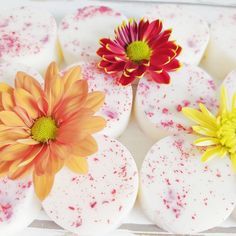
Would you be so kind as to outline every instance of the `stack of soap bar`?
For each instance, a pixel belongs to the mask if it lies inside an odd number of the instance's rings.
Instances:
[[[101,38],[108,37],[112,36],[116,27],[121,24],[124,19],[126,19],[122,14],[108,7],[104,6],[89,6],[78,10],[73,14],[65,16],[61,22],[59,26],[59,38],[63,52],[65,61],[68,65],[79,61],[88,61],[92,58],[96,57],[96,52],[99,47],[99,41]]]
[[[36,198],[34,194],[34,190],[32,182],[30,178],[26,178],[22,180],[17,180],[13,181],[7,178],[0,178],[0,232],[2,236],[6,236],[11,235],[17,233],[25,228],[34,220],[38,213],[40,209],[40,205]]]
[[[152,20],[158,19],[162,20],[164,29],[172,28],[172,34],[171,38],[177,42],[183,48],[182,52],[179,57],[179,60],[186,63],[195,65],[199,64],[202,57],[207,46],[209,39],[209,28],[207,23],[200,16],[193,13],[181,6],[161,4],[150,8],[147,10],[144,16]]]
[[[28,7],[22,7],[6,10],[0,11],[0,61],[7,61],[12,62],[23,63],[36,69],[41,72],[43,72],[50,62],[57,59],[57,26],[55,20],[52,15],[42,10]]]
[[[122,144],[115,140],[99,134],[96,138],[98,144],[99,150],[96,154],[88,157],[89,173],[85,175],[76,174],[65,168],[57,174],[52,191],[43,203],[44,209],[51,219],[55,221],[59,225],[64,228],[79,235],[103,235],[109,233],[120,225],[122,219],[124,219],[133,207],[136,198],[138,187],[138,176],[136,164],[130,153]]]
[[[170,136],[163,139],[156,143],[149,151],[144,160],[141,171],[141,182],[140,199],[142,207],[147,216],[156,224],[169,232],[181,234],[191,234],[209,229],[219,225],[229,216],[236,204],[236,177],[230,160],[228,156],[222,159],[217,157],[206,163],[201,162],[202,151],[191,144],[196,137],[188,135],[186,136]]]
[[[91,91],[101,91],[105,93],[105,102],[104,104],[97,114],[105,118],[107,122],[106,128],[100,132],[111,137],[119,137],[125,130],[128,124],[132,108],[132,102],[133,96],[132,89],[131,85],[125,86],[119,86],[116,82],[116,76],[106,74],[97,68],[96,62],[92,61],[88,63],[84,63],[80,64],[82,68],[82,77],[88,81],[89,89]],[[70,67],[65,70],[67,70],[72,67]]]
[[[211,24],[210,29],[211,35],[209,44],[205,55],[202,62],[202,66],[212,75],[216,78],[220,79],[224,79],[225,76],[232,70],[236,68],[236,26],[235,28],[236,22],[236,10],[226,9],[222,9],[219,14],[217,18]]]
[[[3,82],[9,84],[10,86],[14,86],[14,82],[16,77],[17,72],[21,71],[31,76],[35,79],[40,83],[43,84],[44,81],[41,75],[35,70],[30,67],[26,66],[22,64],[6,62],[4,63],[0,63],[0,82]]]
[[[180,70],[170,73],[171,79],[171,83],[167,85],[163,84],[157,84],[156,82],[145,79],[140,80],[137,89],[135,105],[135,114],[139,124],[145,133],[154,139],[166,136],[166,135],[176,133],[191,132],[191,123],[182,113],[182,108],[189,106],[194,108],[198,108],[198,103],[202,103],[213,112],[218,109],[218,101],[216,95],[216,86],[212,78],[207,73],[197,66],[184,65]]]

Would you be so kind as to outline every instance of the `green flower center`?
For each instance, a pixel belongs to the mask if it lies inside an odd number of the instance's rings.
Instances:
[[[42,117],[38,119],[37,119],[33,126],[32,125],[31,132],[32,138],[37,141],[42,143],[47,142],[50,140],[55,140],[57,128],[55,120],[50,117]]]
[[[132,60],[134,62],[139,62],[143,60],[149,60],[151,55],[151,49],[146,42],[142,41],[135,41],[133,42],[127,46],[126,53],[130,60]]]
[[[236,151],[236,110],[232,111],[232,112],[224,114],[221,116],[221,120],[220,122],[221,124],[217,132],[217,137],[219,138],[221,145],[227,148],[230,153],[235,153]]]

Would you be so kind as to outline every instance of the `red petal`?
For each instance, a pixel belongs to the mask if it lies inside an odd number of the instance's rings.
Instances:
[[[160,73],[158,73],[154,71],[149,71],[149,73],[152,79],[156,82],[162,84],[169,84],[170,82],[170,78],[169,74],[165,71],[164,71]]]
[[[181,63],[176,59],[172,60],[171,62],[164,66],[164,70],[169,71],[174,71],[181,67]]]
[[[122,74],[122,75],[117,81],[118,83],[124,85],[124,86],[129,84],[133,82],[136,78],[134,77],[127,77],[126,75]]]

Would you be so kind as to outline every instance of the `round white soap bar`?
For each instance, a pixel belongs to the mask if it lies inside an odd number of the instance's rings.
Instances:
[[[43,206],[46,212],[52,220],[65,229],[80,235],[103,235],[110,232],[119,226],[123,218],[127,216],[134,204],[136,198],[138,187],[138,176],[136,164],[130,153],[122,144],[115,140],[99,134],[96,139],[98,144],[99,150],[96,154],[88,157],[89,173],[85,175],[76,174],[65,168],[57,174],[52,191],[43,203]]]
[[[185,65],[178,71],[170,73],[171,79],[171,83],[167,85],[163,84],[159,84],[153,81],[149,81],[145,78],[139,81],[136,95],[135,108],[135,114],[140,126],[145,133],[154,139],[157,139],[173,133],[191,132],[191,122],[182,113],[182,108],[189,106],[194,108],[198,108],[198,103],[202,103],[213,112],[218,108],[218,101],[216,95],[216,86],[212,78],[204,71],[200,68],[196,66]]]
[[[222,84],[223,85],[224,85],[227,90],[228,98],[229,102],[231,102],[235,93],[236,93],[236,70],[231,71],[228,75],[227,75]]]
[[[230,159],[226,157],[222,159],[217,158],[213,159],[207,163],[201,163],[201,156],[204,153],[191,144],[196,137],[188,135],[181,136],[169,136],[156,143],[149,151],[144,160],[141,171],[141,182],[140,199],[142,207],[147,216],[156,224],[169,232],[181,234],[190,234],[206,230],[219,225],[230,215],[236,203],[236,178]]]
[[[25,228],[34,220],[38,213],[40,209],[40,205],[35,196],[32,181],[29,177],[21,180],[15,180],[13,181],[5,177],[6,178],[0,178],[0,231],[1,235],[7,236],[15,233],[18,233]]]
[[[65,61],[68,65],[79,61],[88,61],[92,58],[96,57],[96,52],[99,47],[99,40],[102,38],[108,38],[114,34],[114,30],[117,26],[121,24],[124,19],[126,19],[122,14],[108,7],[104,6],[89,6],[79,9],[73,14],[68,15],[64,17],[59,26],[59,38],[64,56]]]
[[[24,72],[29,75],[33,77],[35,79],[41,84],[45,83],[44,82],[44,80],[42,77],[37,71],[30,67],[26,66],[22,64],[6,62],[2,63],[0,63],[0,82],[3,82],[9,84],[10,86],[14,86],[15,82],[16,75],[18,71]]]
[[[132,108],[132,104],[133,96],[132,87],[131,85],[123,86],[117,84],[115,79],[117,79],[115,75],[110,75],[106,74],[97,68],[97,63],[93,61],[87,63],[80,63],[82,70],[82,78],[88,81],[89,89],[90,92],[95,91],[101,91],[105,93],[105,100],[104,104],[101,108],[96,114],[105,118],[107,122],[106,126],[101,132],[101,133],[115,138],[120,136],[124,132],[127,127],[129,121]],[[62,71],[62,73],[66,73],[64,72],[75,65],[75,64]]]
[[[197,65],[200,61],[203,55],[208,43],[209,39],[209,28],[207,22],[198,15],[193,14],[183,7],[176,5],[171,5],[161,4],[150,8],[146,12],[144,16],[152,20],[158,19],[162,20],[164,29],[172,29],[172,34],[171,39],[176,41],[182,48],[182,51],[179,57],[178,57],[180,61],[190,64]]]
[[[33,8],[27,7],[22,7],[6,10],[0,11],[0,61],[7,61],[12,62],[23,63],[36,69],[41,72],[45,70],[50,62],[57,59],[57,27],[56,22],[52,15],[40,9]]]
[[[219,14],[217,18],[212,22],[210,27],[211,35],[208,47],[205,55],[202,62],[202,66],[213,76],[218,79],[222,79],[232,70],[236,68],[236,26],[235,28],[236,22],[236,11],[234,8],[233,10],[227,9],[222,9]]]

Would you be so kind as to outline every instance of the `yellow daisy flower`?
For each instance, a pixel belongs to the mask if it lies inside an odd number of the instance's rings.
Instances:
[[[192,126],[193,131],[201,137],[194,141],[194,144],[197,146],[208,147],[202,156],[202,161],[204,162],[215,156],[223,157],[227,154],[230,156],[235,173],[236,171],[236,93],[234,94],[230,108],[227,96],[227,92],[224,86],[221,88],[220,101],[220,107],[218,115],[213,115],[204,105],[200,103],[199,106],[200,110],[195,109],[186,107],[182,110],[184,115],[197,124],[197,125]]]

